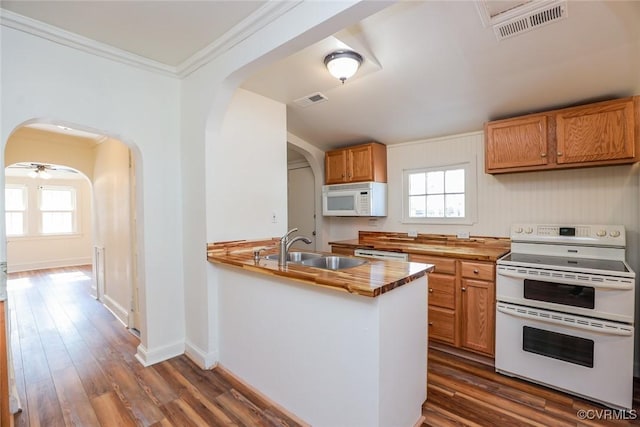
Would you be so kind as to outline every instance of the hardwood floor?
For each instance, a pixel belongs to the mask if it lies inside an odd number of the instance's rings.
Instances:
[[[9,275],[9,312],[12,324],[11,339],[18,389],[24,410],[15,417],[16,426],[219,426],[299,426],[298,422],[221,370],[203,371],[183,355],[144,369],[134,357],[139,340],[124,328],[106,308],[89,296],[91,269],[87,267],[44,270]],[[423,406],[424,426],[539,426],[620,425],[639,424],[634,420],[578,420],[578,410],[585,410],[591,418],[602,415],[602,407],[562,393],[496,374],[490,366],[451,355],[432,348],[429,355],[428,400]],[[636,388],[635,410],[640,406]]]

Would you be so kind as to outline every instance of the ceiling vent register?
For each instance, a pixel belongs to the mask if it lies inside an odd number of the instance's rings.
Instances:
[[[491,4],[496,2],[488,1],[477,3],[479,13],[485,26],[492,26],[497,39],[499,41],[536,29],[548,24],[564,19],[568,16],[568,6],[566,0],[534,0],[532,1],[524,1],[519,5],[508,10],[496,12]]]
[[[294,100],[294,103],[300,107],[308,107],[308,106],[327,101],[328,99],[326,96],[319,92],[314,93],[298,99]]]

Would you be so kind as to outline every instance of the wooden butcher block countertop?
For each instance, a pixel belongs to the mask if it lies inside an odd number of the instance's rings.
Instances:
[[[420,234],[416,237],[410,237],[405,233],[377,232],[366,232],[360,231],[358,239],[329,242],[329,245],[353,248],[365,248],[386,251],[393,251],[419,255],[438,256],[471,260],[494,262],[510,251],[510,240],[506,238],[486,237],[472,237],[468,239],[458,239],[454,236],[427,234]]]
[[[358,266],[335,271],[290,263],[286,266],[279,266],[277,261],[264,259],[265,255],[278,253],[278,238],[269,240],[241,241],[211,243],[207,244],[207,258],[209,262],[237,267],[252,272],[290,279],[308,285],[334,289],[368,297],[377,297],[423,276],[433,269],[433,265],[421,263],[368,259],[365,264]],[[255,262],[253,254],[254,250],[266,248],[261,254],[260,259]]]

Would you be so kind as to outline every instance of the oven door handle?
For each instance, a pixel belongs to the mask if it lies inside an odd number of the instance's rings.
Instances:
[[[529,312],[534,313],[539,313],[535,310],[530,310],[523,306],[521,309],[509,308],[499,305],[496,308],[499,312],[516,317],[534,320],[541,322],[593,332],[606,335],[627,336],[633,336],[633,330],[618,328],[608,328],[605,326],[599,327],[576,322],[571,322],[561,319],[556,319],[552,317],[542,317],[536,314],[529,314]],[[562,314],[560,312],[558,316],[559,318]],[[596,320],[594,323],[598,323]]]
[[[635,284],[631,283],[602,283],[592,282],[586,283],[582,281],[564,277],[560,278],[539,276],[534,276],[524,273],[520,273],[512,271],[499,270],[497,274],[505,277],[509,277],[519,279],[527,279],[555,283],[576,285],[581,286],[588,286],[597,289],[622,290],[633,290]]]

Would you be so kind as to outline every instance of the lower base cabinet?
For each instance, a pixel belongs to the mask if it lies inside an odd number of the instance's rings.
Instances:
[[[411,254],[410,261],[434,264],[435,268],[428,278],[428,327],[429,339],[488,356],[494,357],[495,329],[495,264],[491,262],[472,261]]]

